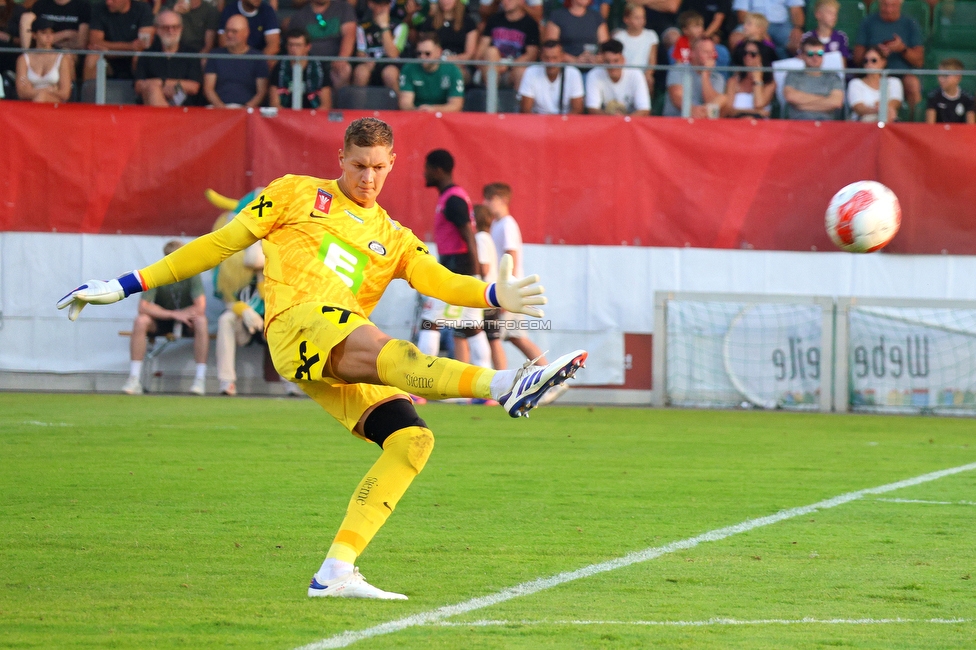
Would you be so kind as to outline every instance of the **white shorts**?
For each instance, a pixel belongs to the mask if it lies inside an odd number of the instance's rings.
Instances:
[[[439,326],[460,329],[474,327],[473,323],[480,323],[483,318],[483,310],[478,308],[462,307],[449,305],[438,299],[425,296],[421,316],[422,320],[429,321]]]

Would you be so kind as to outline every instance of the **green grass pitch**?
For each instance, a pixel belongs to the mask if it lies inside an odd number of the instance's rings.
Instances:
[[[499,590],[832,497],[976,461],[976,427],[972,419],[563,407],[536,410],[528,421],[511,420],[499,408],[429,405],[419,409],[438,439],[432,459],[358,563],[365,576],[379,587],[409,594],[407,603],[306,598],[307,583],[323,558],[353,489],[378,452],[345,432],[309,400],[104,396],[0,393],[0,647],[292,648],[493,593]],[[426,625],[366,639],[352,648],[973,648],[976,631],[976,470],[798,517]]]

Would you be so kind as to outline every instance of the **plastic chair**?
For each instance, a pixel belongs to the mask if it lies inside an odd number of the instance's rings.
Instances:
[[[344,86],[336,93],[335,108],[340,109],[383,110],[399,110],[396,94],[391,89],[384,87],[376,87]]]
[[[120,105],[135,104],[137,99],[132,79],[106,79],[105,103],[108,105]],[[83,81],[81,89],[81,102],[88,103],[95,103],[96,81],[94,80]]]
[[[933,21],[933,30],[932,45],[940,47],[972,49],[976,48],[976,3],[970,2],[940,2],[935,8],[935,17]]]
[[[463,111],[468,112],[486,112],[486,107],[487,91],[483,88],[471,88],[466,92]],[[503,113],[515,113],[519,112],[519,102],[515,89],[501,88],[498,91],[498,112]]]

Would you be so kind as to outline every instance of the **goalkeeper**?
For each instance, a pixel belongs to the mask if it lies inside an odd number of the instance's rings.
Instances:
[[[87,303],[108,304],[138,292],[196,275],[261,239],[265,258],[265,331],[274,365],[356,436],[379,445],[383,452],[353,493],[344,518],[320,569],[314,574],[307,595],[394,599],[406,599],[404,595],[383,591],[367,583],[354,564],[426,462],[434,445],[433,435],[415,411],[408,392],[430,399],[468,397],[498,400],[513,418],[526,414],[548,390],[570,378],[586,360],[586,351],[574,351],[543,367],[527,365],[518,370],[496,371],[422,353],[408,341],[391,339],[367,319],[392,279],[403,278],[421,293],[455,305],[506,310],[540,317],[545,299],[535,276],[516,281],[511,278],[511,257],[501,259],[498,281],[489,285],[473,277],[454,274],[437,263],[411,231],[393,220],[375,201],[395,163],[392,129],[380,120],[365,117],[349,124],[339,156],[341,175],[337,181],[287,175],[272,182],[226,226],[193,241],[154,264],[108,281],[91,280],[68,294],[57,303],[74,321]]]

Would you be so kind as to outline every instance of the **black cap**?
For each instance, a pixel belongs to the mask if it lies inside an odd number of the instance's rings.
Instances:
[[[46,18],[42,16],[38,16],[33,21],[31,29],[33,32],[37,32],[50,29],[50,30],[54,30],[54,25],[51,21]]]

